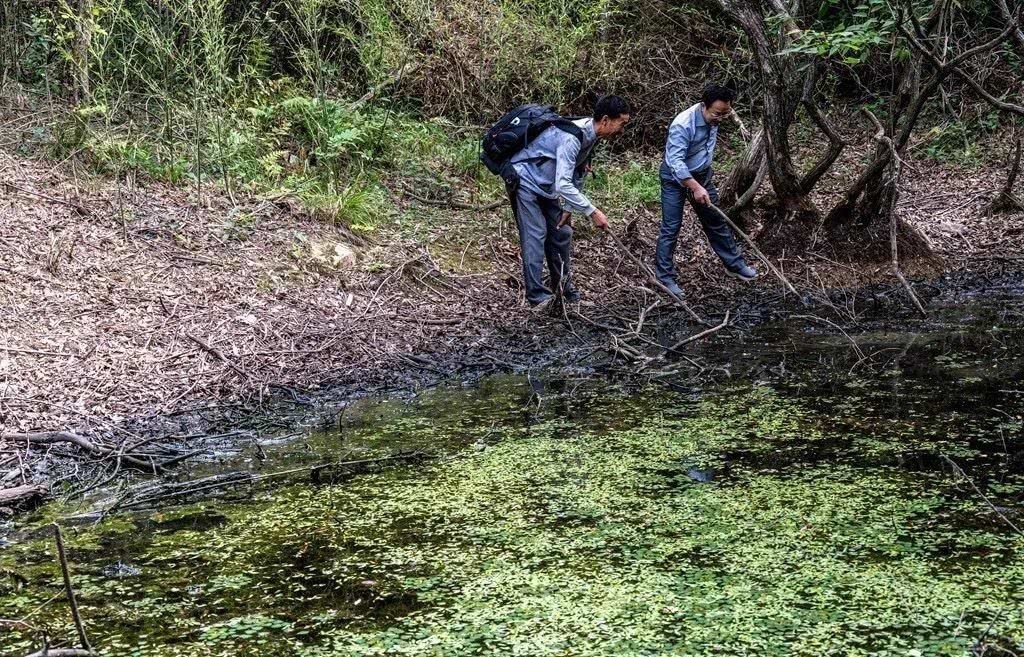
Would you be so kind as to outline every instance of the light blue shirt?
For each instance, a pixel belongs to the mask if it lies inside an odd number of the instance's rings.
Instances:
[[[583,138],[582,143],[573,135],[555,126],[546,129],[523,149],[510,159],[520,178],[520,185],[532,192],[547,199],[560,199],[564,210],[590,215],[596,208],[582,192],[583,176],[576,176],[577,165],[588,157],[597,141],[592,118],[573,121],[581,130]]]
[[[711,165],[717,138],[718,127],[708,125],[703,116],[702,103],[697,103],[676,116],[669,128],[665,151],[665,161],[678,182],[693,177],[690,171],[702,171]]]

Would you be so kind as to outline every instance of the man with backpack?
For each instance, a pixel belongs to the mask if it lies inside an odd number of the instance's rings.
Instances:
[[[601,97],[595,104],[593,117],[571,120],[558,116],[551,108],[526,104],[505,115],[484,137],[481,158],[491,171],[504,177],[520,237],[526,300],[538,312],[549,306],[559,293],[565,301],[574,302],[580,297],[572,283],[570,261],[572,233],[571,213],[581,213],[590,217],[596,227],[603,230],[608,228],[608,217],[581,192],[584,177],[589,168],[589,161],[597,142],[620,134],[630,119],[631,108],[624,98],[611,95]],[[548,266],[550,286],[545,285],[542,278],[545,259]]]
[[[664,158],[660,171],[662,210],[662,221],[656,249],[656,274],[661,283],[675,295],[680,296],[684,293],[677,284],[674,257],[685,201],[689,197],[712,248],[724,264],[728,275],[744,281],[751,281],[758,275],[756,270],[747,265],[735,242],[731,229],[709,205],[718,203],[718,193],[712,181],[712,163],[719,123],[731,114],[736,95],[733,89],[709,83],[702,92],[702,100],[676,116],[669,129]]]

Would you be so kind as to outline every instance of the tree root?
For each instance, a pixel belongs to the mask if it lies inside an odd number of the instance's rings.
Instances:
[[[82,435],[70,432],[60,431],[56,432],[8,433],[0,434],[0,439],[15,442],[26,442],[30,445],[49,445],[61,443],[73,444],[89,454],[106,458],[117,458],[123,463],[156,474],[163,472],[163,464],[144,460],[127,454],[123,454],[112,448],[98,445]]]

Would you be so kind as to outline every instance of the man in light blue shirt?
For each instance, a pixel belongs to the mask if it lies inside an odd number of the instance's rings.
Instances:
[[[747,265],[735,242],[731,229],[708,205],[718,203],[718,193],[712,181],[713,174],[712,165],[719,125],[731,112],[736,93],[731,89],[709,83],[704,89],[701,101],[677,115],[669,129],[664,158],[660,169],[662,212],[662,220],[656,251],[656,270],[659,280],[675,295],[683,294],[676,281],[677,276],[674,257],[686,197],[690,196],[695,211],[712,248],[724,264],[729,275],[747,281],[757,277],[757,271]]]
[[[571,302],[578,300],[579,295],[571,281],[570,260],[572,231],[570,219],[572,212],[588,215],[598,229],[608,229],[608,218],[581,191],[590,155],[599,140],[620,134],[630,119],[630,106],[623,98],[616,96],[603,96],[595,104],[593,117],[574,121],[581,138],[557,126],[548,127],[510,160],[517,179],[508,186],[508,192],[519,231],[526,299],[535,310],[542,310],[550,305],[559,289],[564,300]],[[543,284],[543,268],[546,259],[548,267],[550,286]]]

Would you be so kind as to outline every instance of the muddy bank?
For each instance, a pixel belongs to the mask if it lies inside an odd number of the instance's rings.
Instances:
[[[510,373],[530,376],[537,372],[594,375],[634,389],[654,382],[682,392],[737,377],[773,376],[791,348],[814,354],[811,345],[821,343],[833,360],[838,353],[850,367],[867,371],[884,366],[892,354],[872,347],[873,336],[895,332],[922,335],[946,332],[969,317],[962,314],[964,305],[976,305],[993,325],[1010,326],[1024,323],[1024,275],[1009,264],[979,272],[960,272],[916,284],[932,313],[921,319],[907,303],[899,284],[878,285],[852,290],[841,288],[799,299],[755,287],[728,308],[729,322],[723,325],[725,311],[707,317],[711,330],[685,321],[682,311],[669,305],[617,305],[598,309],[591,306],[564,309],[563,316],[533,317],[528,334],[508,326],[459,349],[403,354],[398,363],[376,365],[312,388],[277,386],[257,404],[217,400],[171,413],[132,417],[122,422],[73,433],[98,447],[90,451],[70,440],[48,444],[45,449],[16,440],[6,441],[9,488],[35,487],[33,493],[6,507],[25,510],[51,494],[75,498],[111,485],[115,479],[144,481],[156,474],[166,482],[189,481],[212,473],[208,465],[240,453],[253,454],[262,467],[265,446],[286,443],[316,426],[337,426],[355,401],[388,395],[408,396],[440,383],[469,385],[491,374]],[[215,492],[256,481],[199,482]],[[704,331],[708,334],[699,340],[675,346]],[[176,483],[165,491],[159,483],[153,489],[174,494]],[[183,484],[186,494],[195,485]],[[119,508],[124,499],[107,507]]]
[[[793,313],[817,315],[818,330],[856,327],[871,318],[916,321],[885,263],[851,263],[835,253],[769,254],[798,292],[794,297],[767,271],[751,286],[724,279],[694,222],[685,222],[680,253],[684,289],[705,325],[696,324],[655,291],[634,262],[653,252],[658,208],[636,207],[622,212],[619,241],[578,229],[575,264],[584,303],[551,316],[535,317],[522,303],[514,230],[504,207],[484,214],[452,210],[442,230],[423,240],[381,233],[363,236],[311,216],[286,199],[229,198],[208,193],[197,205],[187,189],[72,176],[50,164],[0,153],[0,173],[7,185],[0,209],[2,241],[0,343],[0,488],[88,489],[127,472],[169,471],[230,441],[293,431],[292,425],[333,414],[354,396],[420,388],[444,380],[474,379],[488,373],[553,367],[630,371],[656,356],[644,369],[662,365],[664,348],[729,319],[717,339],[737,339],[745,328]],[[962,290],[986,290],[986,275],[1013,285],[1023,235],[1011,226],[997,242],[964,249],[961,231],[944,239],[949,212],[920,226],[936,240],[936,257],[902,263],[925,303]],[[962,272],[942,280],[943,270]]]

